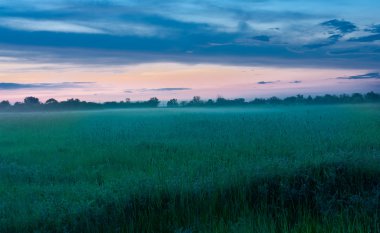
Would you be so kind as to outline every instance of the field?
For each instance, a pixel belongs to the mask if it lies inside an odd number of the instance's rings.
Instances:
[[[36,113],[0,113],[0,232],[171,232],[175,233],[220,232],[380,232],[380,105],[355,105],[259,107],[251,108],[148,109]]]

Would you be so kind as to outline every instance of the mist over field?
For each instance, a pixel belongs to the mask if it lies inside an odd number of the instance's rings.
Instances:
[[[380,233],[380,0],[375,0],[238,0],[16,0],[0,0],[0,233],[320,233]]]
[[[376,232],[378,225],[379,192],[380,126],[380,105],[297,106],[240,108],[139,109],[76,112],[26,113],[0,113],[0,166],[1,232],[243,232]]]

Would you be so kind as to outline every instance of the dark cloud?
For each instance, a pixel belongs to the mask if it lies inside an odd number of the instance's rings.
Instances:
[[[353,38],[348,41],[355,42],[371,42],[380,40],[380,34],[374,34],[376,35],[371,35],[362,37],[354,38]]]
[[[337,30],[344,34],[350,33],[356,31],[357,29],[356,25],[348,21],[335,19],[333,20],[332,20],[321,23],[322,26],[324,26],[336,29]]]
[[[253,40],[256,40],[265,42],[269,42],[270,41],[270,37],[266,35],[262,35],[258,36],[252,37]]]
[[[302,81],[296,80],[294,81],[288,83],[294,84],[298,84],[303,82]]]
[[[376,72],[372,73],[369,73],[361,75],[352,76],[344,77],[339,77],[336,79],[348,79],[352,80],[365,79],[380,79],[380,73]]]
[[[21,83],[0,83],[0,90],[5,90],[24,89],[56,89],[77,88],[81,88],[95,83],[89,82],[65,82],[61,83],[25,83],[27,84]]]
[[[200,64],[204,63],[225,65],[258,66],[272,65],[280,67],[317,67],[375,69],[379,68],[380,52],[380,48],[375,46],[366,46],[365,51],[362,49],[330,49],[327,51],[311,50],[304,52],[294,51],[282,46],[271,45],[270,43],[261,44],[260,46],[250,45],[228,44],[224,46],[211,46],[200,47],[187,50],[194,52],[179,51],[178,49],[149,51],[150,50],[135,51],[96,49],[97,48],[90,49],[74,47],[59,47],[29,46],[25,45],[15,46],[0,43],[0,56],[7,57],[15,57],[19,62],[36,63],[55,63],[71,65],[79,65],[86,67],[120,66],[156,62],[177,62],[187,64]]]
[[[374,45],[369,45],[366,43],[360,44],[362,43],[358,43],[358,45],[347,48],[343,47],[331,49],[327,53],[332,56],[347,57],[351,57],[357,59],[357,63],[362,62],[366,60],[369,62],[370,61],[366,58],[376,57],[380,55],[380,46],[378,45],[372,44]],[[373,68],[368,67],[369,69],[376,70],[380,67],[378,65],[376,66],[371,67]],[[355,64],[351,64],[354,66],[355,68]]]
[[[365,30],[365,31],[375,33],[380,33],[380,24],[376,24],[378,25],[373,25],[366,29]]]
[[[261,81],[259,82],[256,83],[262,85],[268,84],[272,84],[275,82],[269,81]]]

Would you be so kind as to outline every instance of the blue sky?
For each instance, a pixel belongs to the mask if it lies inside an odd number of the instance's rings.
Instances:
[[[287,1],[273,0],[243,0],[239,1],[225,0],[187,0],[182,1],[132,0],[20,0],[16,1],[0,0],[0,62],[44,64],[56,64],[57,73],[61,68],[59,64],[71,64],[87,66],[103,67],[158,63],[205,64],[228,66],[291,68],[340,69],[362,69],[364,73],[349,73],[345,76],[362,75],[379,72],[380,50],[380,0],[321,0],[311,1],[291,0]],[[6,74],[8,70],[2,69],[0,73]],[[59,80],[74,82],[83,80]],[[40,80],[31,80],[27,83],[38,82]]]
[[[177,61],[193,63],[199,62],[245,64],[269,63],[288,66],[295,60],[301,65],[376,67],[380,58],[380,17],[376,9],[380,9],[380,1],[371,0],[353,1],[347,0],[291,1],[219,1],[210,0],[198,1],[193,0],[187,1],[127,1],[106,1],[30,0],[10,1],[0,1],[0,54],[31,59],[75,60],[76,62],[91,63],[106,62],[93,55],[105,56],[110,63],[136,63],[155,61]],[[80,53],[64,52],[65,48],[80,50]],[[20,50],[28,52],[23,54]]]

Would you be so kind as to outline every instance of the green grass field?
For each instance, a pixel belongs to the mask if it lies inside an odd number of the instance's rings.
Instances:
[[[380,232],[380,105],[333,105],[329,106],[302,106],[245,108],[149,109],[43,113],[0,113],[0,232],[171,232],[175,233],[210,232]]]

